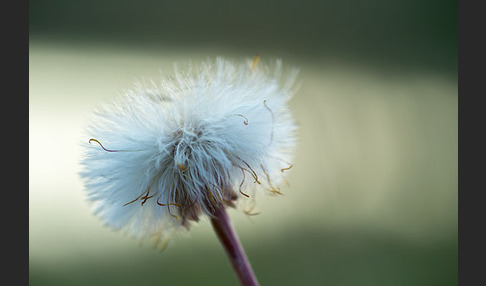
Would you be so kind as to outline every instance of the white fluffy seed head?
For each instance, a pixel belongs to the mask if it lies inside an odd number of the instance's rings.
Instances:
[[[138,85],[132,90],[127,91],[115,102],[98,109],[86,131],[92,144],[83,144],[84,154],[81,175],[95,211],[109,227],[119,230],[124,230],[136,237],[143,237],[169,233],[183,226],[188,226],[190,220],[197,221],[201,214],[212,215],[215,208],[222,205],[233,206],[237,200],[247,200],[259,190],[277,192],[292,162],[292,156],[296,142],[296,125],[289,109],[288,102],[294,92],[295,70],[282,77],[280,60],[271,68],[250,61],[238,65],[226,60],[220,58],[195,66],[188,65],[185,72],[176,71],[173,77],[162,79],[160,83],[149,86]]]

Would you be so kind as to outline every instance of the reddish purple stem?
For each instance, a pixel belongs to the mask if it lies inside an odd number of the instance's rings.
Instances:
[[[216,233],[225,250],[242,286],[259,286],[258,282],[245,253],[232,227],[227,213],[224,206],[223,206],[215,211],[215,217],[211,218],[211,222]]]

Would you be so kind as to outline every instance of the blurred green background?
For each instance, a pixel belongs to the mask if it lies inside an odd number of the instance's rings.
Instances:
[[[30,0],[29,7],[29,285],[237,285],[237,280],[220,245],[206,220],[172,239],[167,249],[161,252],[106,228],[91,212],[78,177],[79,146],[89,140],[80,135],[96,106],[112,99],[139,79],[152,79],[171,74],[173,63],[190,60],[197,62],[220,55],[239,60],[249,59],[260,52],[262,64],[281,57],[286,67],[299,67],[301,88],[290,104],[300,127],[297,156],[282,197],[261,196],[257,203],[258,216],[248,217],[239,209],[229,212],[261,285],[457,285],[458,100],[457,95],[457,1],[387,1],[383,0],[351,1],[43,1]]]

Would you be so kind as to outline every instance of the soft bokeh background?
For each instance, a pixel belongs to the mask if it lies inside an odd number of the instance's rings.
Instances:
[[[114,98],[137,79],[154,79],[171,73],[173,62],[191,60],[195,62],[220,55],[244,61],[259,52],[264,64],[281,57],[285,65],[300,67],[301,89],[291,102],[292,109],[300,127],[298,151],[284,196],[259,198],[257,209],[261,215],[248,217],[240,210],[229,210],[236,229],[262,285],[457,285],[457,189],[458,185],[457,78],[457,1],[414,0],[400,1],[130,1],[33,1],[29,2],[30,45],[29,52],[29,209],[29,285],[237,285],[237,280],[207,220],[203,221],[189,232],[173,238],[165,251],[161,252],[108,229],[91,212],[78,177],[79,146],[89,141],[80,134],[95,107]]]

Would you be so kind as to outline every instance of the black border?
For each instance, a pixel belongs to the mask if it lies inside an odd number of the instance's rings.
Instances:
[[[1,19],[2,37],[3,79],[2,98],[2,150],[8,157],[8,162],[3,161],[4,166],[3,170],[4,194],[9,193],[2,208],[3,226],[2,237],[7,239],[2,244],[8,255],[4,258],[4,268],[2,272],[16,285],[29,285],[29,230],[28,218],[29,212],[29,158],[28,154],[29,146],[29,84],[29,52],[28,1],[13,1],[7,3],[3,6]]]

